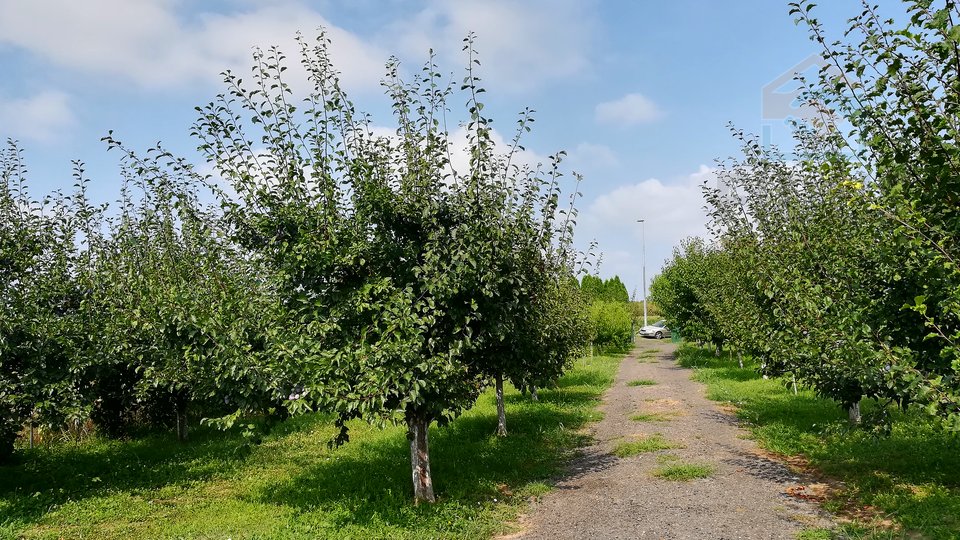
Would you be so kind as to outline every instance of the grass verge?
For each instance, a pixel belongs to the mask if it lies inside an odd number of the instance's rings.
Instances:
[[[613,453],[619,457],[623,458],[644,453],[652,452],[666,449],[679,448],[681,445],[667,441],[661,434],[654,434],[640,439],[620,442],[614,449]]]
[[[656,381],[649,379],[637,379],[626,382],[627,386],[633,387],[640,386],[648,386],[657,385]]]
[[[747,422],[756,441],[765,449],[788,456],[799,456],[817,470],[843,482],[845,487],[831,494],[823,505],[847,520],[833,535],[845,538],[960,538],[960,440],[960,436],[939,430],[928,418],[915,412],[890,411],[894,418],[891,435],[876,437],[867,430],[847,428],[845,412],[834,402],[817,397],[813,392],[802,390],[795,396],[784,381],[763,379],[756,373],[756,365],[748,358],[742,370],[733,360],[718,358],[709,352],[688,345],[680,348],[679,365],[695,368],[694,378],[707,384],[710,399],[732,404],[741,418]],[[866,401],[861,405],[865,414],[877,410],[877,403]]]
[[[550,491],[549,479],[556,475],[575,447],[588,442],[578,428],[600,417],[595,408],[603,391],[611,385],[621,358],[600,356],[578,361],[555,389],[542,389],[536,403],[507,386],[508,438],[495,438],[496,417],[493,393],[482,395],[476,406],[445,428],[430,428],[431,460],[438,503],[416,507],[411,504],[409,450],[402,427],[379,428],[361,422],[351,422],[351,442],[333,451],[325,446],[334,432],[328,417],[310,414],[278,425],[258,446],[248,446],[240,434],[197,429],[188,443],[179,444],[163,433],[126,442],[94,440],[78,445],[65,444],[22,452],[16,463],[0,468],[0,538],[251,538],[486,538],[505,529],[504,523],[515,518],[529,498]]]
[[[676,464],[666,465],[653,471],[654,476],[673,481],[689,481],[695,479],[708,477],[714,473],[716,469],[714,465],[703,463],[678,463]]]

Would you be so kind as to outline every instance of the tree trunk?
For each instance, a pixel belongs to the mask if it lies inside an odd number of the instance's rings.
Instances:
[[[4,427],[0,423],[0,463],[3,463],[10,459],[14,452],[14,445],[17,435],[15,431]]]
[[[537,389],[535,385],[531,385],[531,394],[532,400],[538,402],[539,400],[537,392]]]
[[[792,375],[792,386],[793,394],[796,395],[798,394],[797,384],[795,375]]]
[[[188,433],[187,410],[185,399],[177,403],[175,412],[176,416],[176,428],[178,441],[183,442],[188,441]]]
[[[409,417],[408,422],[408,437],[410,441],[412,476],[414,495],[414,501],[417,505],[423,502],[433,503],[436,501],[433,488],[429,460],[429,449],[428,432],[430,420],[419,417]]]
[[[742,352],[740,351],[738,351],[738,360],[739,368],[742,369],[743,369],[744,365],[743,364],[743,359]]]
[[[847,406],[848,418],[849,424],[853,426],[859,425],[862,420],[860,409],[860,402],[858,401]]]
[[[503,391],[503,377],[501,374],[497,374],[495,378],[495,383],[496,399],[498,419],[496,434],[499,437],[503,437],[507,435],[505,414],[505,409]]]

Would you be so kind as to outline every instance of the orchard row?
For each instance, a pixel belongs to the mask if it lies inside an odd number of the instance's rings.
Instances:
[[[960,49],[956,47],[960,9],[954,3],[906,2],[909,17],[903,28],[881,18],[869,4],[851,23],[843,41],[829,42],[810,2],[793,3],[793,12],[821,46],[827,63],[817,81],[805,83],[805,98],[816,119],[795,129],[797,148],[788,156],[740,133],[744,157],[720,165],[716,185],[704,186],[714,241],[689,240],[679,247],[651,288],[652,295],[684,337],[756,356],[765,375],[782,376],[807,386],[847,407],[852,421],[859,422],[859,401],[868,397],[888,405],[921,408],[952,431],[960,431],[960,169]]]
[[[213,175],[202,175],[190,164],[159,147],[139,154],[108,135],[105,143],[121,156],[124,181],[116,206],[95,206],[87,196],[89,181],[80,163],[75,164],[76,193],[35,201],[30,196],[20,149],[13,143],[3,152],[0,176],[0,457],[9,456],[22,426],[91,419],[101,434],[125,437],[136,424],[171,425],[186,439],[190,417],[227,428],[254,414],[278,418],[310,411],[333,413],[340,431],[333,444],[347,441],[350,419],[408,426],[415,500],[434,501],[427,432],[432,422],[446,423],[471,406],[491,380],[497,389],[500,435],[507,435],[502,396],[504,380],[533,391],[556,380],[592,338],[589,310],[577,282],[586,258],[572,247],[578,191],[562,189],[561,153],[544,166],[520,162],[520,139],[533,123],[532,110],[522,112],[509,148],[495,148],[489,119],[484,116],[472,39],[464,40],[468,66],[461,85],[445,85],[432,60],[410,81],[402,80],[397,62],[388,63],[384,85],[393,105],[396,132],[381,136],[344,95],[329,59],[325,36],[311,43],[301,39],[300,63],[312,88],[296,97],[286,78],[287,61],[277,49],[256,53],[249,79],[225,72],[226,91],[199,112],[192,132]],[[452,97],[466,101],[467,148],[455,148],[444,121]],[[465,165],[455,170],[454,152],[466,153]]]

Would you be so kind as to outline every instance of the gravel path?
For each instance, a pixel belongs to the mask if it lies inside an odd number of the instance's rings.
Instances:
[[[811,527],[830,527],[827,516],[812,503],[787,496],[786,489],[805,481],[780,463],[761,456],[755,443],[743,438],[748,432],[738,427],[736,418],[705,398],[704,385],[690,380],[691,371],[677,366],[674,359],[675,346],[664,341],[642,340],[634,352],[623,360],[613,387],[606,393],[601,407],[605,418],[591,427],[596,442],[571,464],[570,473],[520,520],[521,532],[504,538],[543,539],[768,539],[795,538],[798,532]],[[610,453],[618,443],[658,432],[668,440],[685,446],[620,459]],[[686,481],[669,481],[652,476],[654,470],[669,463],[711,463],[717,471],[709,478]],[[669,421],[633,421],[630,417],[638,413],[667,414]],[[649,379],[658,383],[651,386],[627,386],[628,380]]]

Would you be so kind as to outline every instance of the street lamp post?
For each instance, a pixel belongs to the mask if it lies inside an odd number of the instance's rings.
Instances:
[[[645,267],[645,219],[640,219],[636,221],[641,224],[642,228],[642,274],[643,308],[644,326],[648,326],[647,303],[646,278]]]

